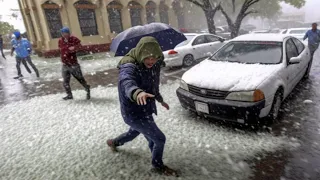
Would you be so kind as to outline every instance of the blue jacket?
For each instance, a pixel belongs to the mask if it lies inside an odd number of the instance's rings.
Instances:
[[[13,48],[15,49],[16,55],[17,57],[22,58],[26,58],[26,57],[30,56],[31,50],[32,52],[32,47],[30,42],[26,39],[24,38],[20,39],[22,40],[12,39],[11,43]]]
[[[308,30],[305,35],[303,39],[304,40],[308,38],[308,45],[312,47],[315,46],[313,47],[318,47],[320,42],[320,30],[317,29],[316,31]]]
[[[153,113],[157,115],[157,110],[155,100],[159,102],[163,102],[163,99],[159,91],[161,62],[160,61],[154,65],[151,69],[147,69],[147,68],[140,64],[127,63],[119,66],[120,71],[119,76],[118,90],[121,109],[122,117],[143,117],[148,116],[153,114]],[[141,106],[136,103],[133,99],[133,94],[137,89],[141,89],[145,92],[155,95],[155,98],[147,98],[147,104]]]

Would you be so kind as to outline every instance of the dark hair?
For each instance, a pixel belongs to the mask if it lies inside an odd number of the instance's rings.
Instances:
[[[313,25],[317,26],[319,24],[315,23],[312,23],[312,26],[315,26]]]

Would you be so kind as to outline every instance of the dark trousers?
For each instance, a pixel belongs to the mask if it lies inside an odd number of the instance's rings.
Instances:
[[[137,118],[125,117],[124,119],[126,123],[130,126],[129,131],[121,135],[114,139],[115,145],[120,146],[135,139],[140,133],[143,134],[149,143],[149,147],[152,154],[152,163],[153,167],[162,167],[163,165],[163,161],[162,161],[165,142],[166,142],[166,138],[164,134],[162,132],[157,126],[153,119],[152,115],[141,118]]]
[[[28,72],[31,73],[31,71],[27,64],[27,63],[32,67],[35,72],[38,78],[39,76],[39,72],[35,65],[33,63],[30,57],[30,56],[24,58],[16,57],[16,69],[17,67],[18,76],[22,76],[21,72],[21,68],[20,67],[21,63],[23,64]]]
[[[3,58],[6,59],[5,55],[4,54],[3,49],[4,48],[0,47],[1,53]]]
[[[72,95],[70,84],[71,75],[76,79],[77,79],[80,84],[87,90],[85,91],[89,91],[90,86],[87,83],[83,76],[80,65],[76,65],[72,66],[63,65],[62,68],[63,85],[68,95]]]
[[[308,71],[310,72],[312,65],[314,57],[314,55],[317,50],[319,46],[311,46],[309,45],[310,54],[311,54],[310,66],[308,67],[310,67]]]

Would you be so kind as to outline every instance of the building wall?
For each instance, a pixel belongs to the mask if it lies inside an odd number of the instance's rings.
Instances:
[[[72,34],[76,36],[81,40],[84,47],[84,50],[94,52],[108,51],[112,38],[116,36],[117,34],[111,32],[108,17],[107,6],[113,1],[119,2],[122,6],[121,12],[122,26],[124,30],[131,27],[130,7],[128,6],[129,0],[86,0],[96,6],[95,10],[96,22],[98,29],[98,35],[86,36],[82,36],[78,16],[77,10],[73,4],[80,0],[49,0],[49,2],[54,4],[59,11],[62,25],[70,27]],[[49,26],[46,18],[43,6],[48,0],[19,0],[20,9],[21,9],[28,35],[29,38],[38,54],[46,57],[59,56],[58,43],[58,38],[52,38],[50,32]],[[173,8],[172,4],[181,0],[152,0],[156,5],[156,10],[155,19],[158,23],[160,21],[159,8],[161,1],[168,7],[169,23],[171,25],[178,28],[177,14],[175,13],[176,9]],[[141,14],[142,25],[147,23],[146,10],[146,5],[149,0],[131,0],[139,3],[142,7]],[[184,8],[182,4],[180,8]],[[178,27],[182,29],[186,27]]]

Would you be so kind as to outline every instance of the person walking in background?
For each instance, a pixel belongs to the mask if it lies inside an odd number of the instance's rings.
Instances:
[[[67,26],[61,29],[61,32],[62,36],[59,40],[59,47],[61,55],[62,67],[63,87],[64,85],[65,91],[66,89],[67,96],[62,99],[67,100],[73,99],[72,91],[71,90],[70,83],[71,75],[78,80],[80,84],[84,87],[87,93],[86,99],[87,97],[88,101],[91,97],[90,96],[90,87],[87,83],[83,76],[80,65],[79,64],[77,58],[76,52],[80,50],[82,46],[81,47],[81,42],[77,37],[73,36],[70,34],[70,30]]]
[[[309,67],[313,66],[312,65],[313,59],[314,54],[319,47],[320,39],[320,30],[317,29],[317,23],[313,23],[312,25],[312,29],[307,31],[303,39],[304,40],[306,40],[308,37],[308,45],[311,55],[311,60],[310,64],[311,63]],[[311,67],[310,69],[307,71],[310,71]]]
[[[3,38],[1,34],[0,35],[0,50],[3,58],[6,59],[6,58],[3,51]]]
[[[152,163],[153,169],[151,171],[169,176],[177,176],[177,172],[164,165],[162,160],[163,156],[164,146],[166,141],[166,137],[158,127],[155,122],[152,115],[157,113],[155,101],[156,100],[169,111],[169,105],[165,103],[159,91],[160,75],[160,70],[163,59],[164,59],[162,51],[156,39],[152,37],[144,37],[139,42],[136,47],[131,50],[120,62],[118,67],[120,70],[118,88],[122,116],[126,124],[130,126],[129,131],[113,139],[107,140],[107,144],[111,149],[113,151],[117,151],[117,147],[131,141],[137,137],[140,133],[144,135],[149,143],[149,147],[152,154]]]
[[[35,65],[33,63],[31,59],[30,55],[32,51],[32,47],[30,42],[27,39],[23,38],[22,37],[20,32],[18,31],[16,31],[13,33],[15,37],[11,42],[12,46],[11,52],[11,56],[13,56],[14,51],[16,54],[16,67],[18,72],[18,76],[14,78],[17,79],[23,77],[20,66],[21,62],[23,63],[26,69],[30,74],[31,72],[31,71],[28,66],[27,63],[32,67],[35,72],[37,77],[39,77],[39,72]]]

